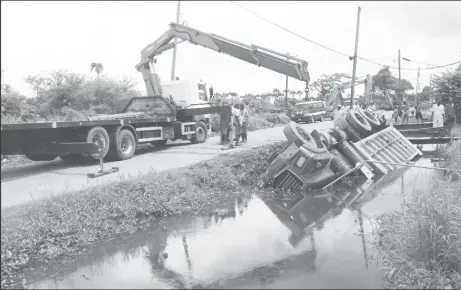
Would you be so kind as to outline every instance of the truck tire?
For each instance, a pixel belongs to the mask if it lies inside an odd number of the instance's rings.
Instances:
[[[112,159],[119,160],[124,160],[132,158],[134,156],[136,149],[136,139],[134,135],[130,130],[126,129],[121,129],[118,133],[116,137],[116,142],[111,148],[111,154]]]
[[[26,158],[27,158],[32,161],[51,161],[55,160],[58,156],[57,155],[39,154],[29,154],[27,153],[25,154]]]
[[[87,142],[90,142],[95,143],[98,137],[103,141],[103,147],[102,158],[105,158],[110,148],[110,139],[106,129],[100,126],[95,126],[97,127],[94,127],[88,132],[87,137]],[[96,153],[94,154],[89,154],[89,156],[88,156],[90,160],[99,160],[100,153]]]
[[[300,147],[306,144],[310,147],[313,146],[317,147],[316,143],[310,135],[310,134],[305,131],[302,127],[297,124],[293,122],[289,122],[285,127],[283,131],[288,141],[295,143],[298,147]]]
[[[380,121],[374,115],[367,111],[361,110],[360,109],[360,114],[368,121],[373,131],[374,132],[378,131],[381,125]]]
[[[161,147],[165,146],[168,140],[167,139],[165,140],[160,140],[149,142],[156,147]]]
[[[195,136],[191,138],[191,142],[194,144],[202,143],[206,141],[207,137],[207,130],[206,125],[204,122],[200,121],[196,123],[196,125]]]
[[[363,137],[368,136],[372,131],[372,129],[370,123],[358,112],[357,112],[350,110],[346,115],[346,120],[349,125]]]

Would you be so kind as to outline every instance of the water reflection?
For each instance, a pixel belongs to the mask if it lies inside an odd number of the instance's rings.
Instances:
[[[421,181],[416,186],[423,188],[431,181],[423,175],[431,174],[428,170],[412,168],[372,181],[361,178],[350,179],[331,188],[329,192],[293,193],[280,194],[276,200],[262,200],[256,197],[250,200],[240,200],[228,203],[204,216],[196,217],[180,217],[158,221],[159,225],[116,243],[111,243],[94,249],[84,257],[60,271],[57,278],[45,279],[31,285],[35,288],[254,288],[356,288],[371,288],[382,287],[381,273],[375,263],[370,263],[374,251],[370,246],[373,221],[377,215],[400,208],[404,190],[408,192],[413,188],[416,178]],[[427,166],[431,162],[425,159],[418,162]],[[397,180],[402,177],[404,172],[403,185]]]

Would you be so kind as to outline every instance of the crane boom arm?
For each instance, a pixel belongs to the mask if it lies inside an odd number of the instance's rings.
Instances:
[[[326,104],[329,106],[333,106],[334,108],[339,104],[343,103],[341,92],[346,89],[351,88],[352,84],[351,80],[348,82],[342,83],[334,88],[327,98]],[[354,86],[364,84],[366,85],[365,90],[365,96],[367,96],[367,102],[370,94],[371,94],[372,80],[371,76],[367,75],[365,79],[357,81],[358,80],[355,81]]]
[[[187,26],[171,23],[168,31],[163,34],[156,40],[144,48],[141,52],[141,61],[135,68],[142,73],[146,86],[148,95],[161,95],[161,90],[158,78],[153,76],[154,57],[174,47],[175,43],[170,43],[174,38],[178,38],[184,41],[210,49],[220,53],[226,54],[244,61],[291,77],[306,82],[307,85],[310,80],[307,61],[285,54],[279,53],[263,47],[254,45],[248,45],[213,34],[205,33]]]

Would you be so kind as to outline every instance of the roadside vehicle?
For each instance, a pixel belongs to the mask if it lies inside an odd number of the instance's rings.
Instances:
[[[304,102],[296,104],[292,112],[291,116],[291,120],[295,122],[304,122],[313,123],[314,121],[318,121],[323,122],[323,117],[326,112],[324,104],[322,101],[312,101],[308,102]]]

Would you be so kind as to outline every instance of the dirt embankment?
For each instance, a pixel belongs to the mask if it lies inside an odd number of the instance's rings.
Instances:
[[[224,156],[186,168],[158,173],[152,173],[134,180],[119,181],[109,185],[91,188],[83,191],[54,197],[50,199],[13,207],[3,210],[1,222],[2,244],[1,248],[2,288],[15,288],[23,286],[25,277],[32,269],[36,271],[57,259],[72,259],[87,248],[124,234],[130,234],[155,222],[156,218],[160,217],[184,214],[191,214],[203,212],[226,201],[253,194],[252,185],[268,165],[266,160],[274,151],[284,146],[287,142],[279,142],[244,152]]]

